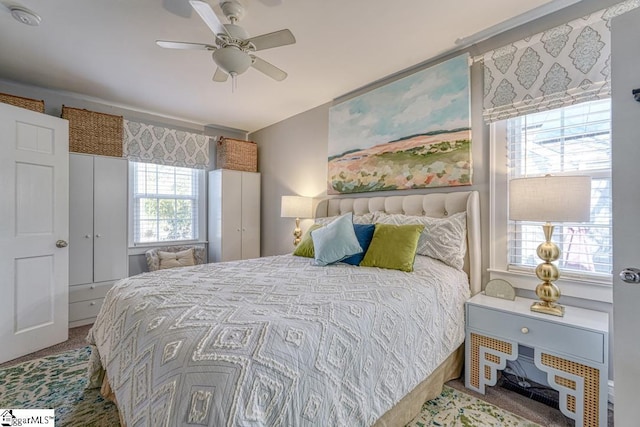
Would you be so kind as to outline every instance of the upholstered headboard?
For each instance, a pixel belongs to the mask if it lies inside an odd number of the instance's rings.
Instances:
[[[464,269],[469,277],[471,293],[475,294],[481,291],[481,241],[480,218],[479,195],[477,191],[463,191],[465,192],[436,193],[417,195],[359,198],[334,198],[321,200],[315,210],[315,217],[326,217],[352,212],[356,215],[361,215],[371,212],[381,211],[392,214],[400,214],[435,217],[440,218],[459,212],[466,212],[467,218],[467,252],[465,258]]]

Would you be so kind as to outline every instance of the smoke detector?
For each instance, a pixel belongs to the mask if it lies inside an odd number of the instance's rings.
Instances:
[[[11,5],[9,8],[10,12],[14,19],[24,24],[32,26],[38,26],[41,21],[41,17],[32,11],[26,8],[19,6],[15,5]]]

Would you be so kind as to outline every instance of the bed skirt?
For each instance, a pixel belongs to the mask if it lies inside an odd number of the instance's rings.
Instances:
[[[460,377],[464,363],[464,344],[457,348],[435,371],[374,423],[373,427],[401,427],[406,425],[420,413],[422,406],[425,402],[438,396],[442,391],[442,387],[448,381]],[[117,405],[116,397],[111,387],[106,374],[103,379],[100,392],[103,397]],[[124,421],[120,419],[121,427],[126,427]]]

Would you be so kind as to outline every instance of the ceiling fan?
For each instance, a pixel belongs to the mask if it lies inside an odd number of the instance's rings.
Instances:
[[[244,15],[245,10],[242,4],[236,0],[222,1],[220,7],[230,23],[223,25],[209,4],[203,1],[195,0],[190,0],[189,3],[215,35],[215,44],[208,44],[157,40],[156,43],[163,48],[212,51],[213,61],[218,65],[212,80],[219,82],[225,82],[230,75],[235,86],[235,78],[251,67],[278,81],[282,81],[287,77],[287,73],[274,65],[254,55],[258,51],[293,44],[297,41],[289,29],[285,29],[258,36],[252,37],[241,27],[237,23]]]

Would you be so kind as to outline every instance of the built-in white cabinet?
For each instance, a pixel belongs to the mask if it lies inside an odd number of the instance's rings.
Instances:
[[[69,322],[72,327],[90,323],[95,319],[106,293],[116,280],[126,277],[128,272],[127,239],[127,201],[128,165],[126,159],[80,154],[69,154],[69,186],[70,190],[69,229],[69,283],[70,287],[69,302]]]
[[[260,257],[260,173],[220,169],[209,172],[208,220],[209,262],[217,262],[256,258]]]

